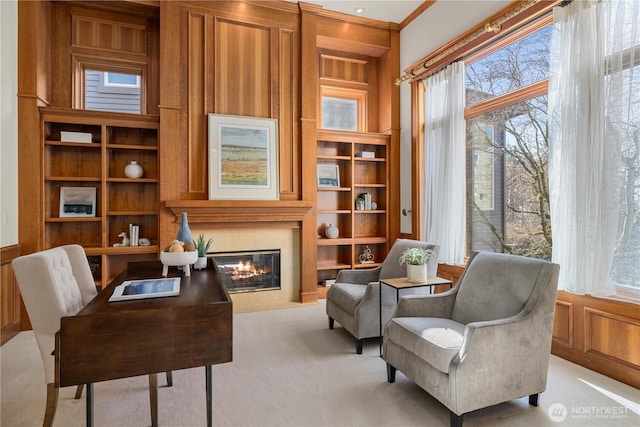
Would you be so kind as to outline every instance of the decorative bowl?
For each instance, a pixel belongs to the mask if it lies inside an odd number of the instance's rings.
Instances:
[[[162,251],[160,257],[161,261],[164,265],[173,266],[181,266],[194,264],[198,260],[198,255],[197,251],[181,252],[168,252]]]

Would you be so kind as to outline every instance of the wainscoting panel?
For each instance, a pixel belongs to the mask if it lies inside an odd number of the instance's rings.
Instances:
[[[622,363],[628,363],[636,366],[640,365],[640,346],[630,346],[626,343],[633,342],[639,342],[640,336],[640,323],[629,318],[589,308],[585,308],[584,313],[585,331],[584,329],[585,351],[589,353],[596,353],[604,357],[612,357],[617,359]]]
[[[553,334],[553,339],[556,344],[565,346],[569,349],[573,347],[573,304],[556,300]]]
[[[20,248],[19,244],[0,248],[0,299],[1,303],[0,312],[0,345],[4,343],[16,335],[20,330],[20,295],[17,283],[13,274],[11,264],[12,260],[20,256]]]
[[[553,354],[608,376],[637,388],[640,388],[640,307],[635,303],[613,299],[571,294],[565,291],[558,291],[552,348]]]

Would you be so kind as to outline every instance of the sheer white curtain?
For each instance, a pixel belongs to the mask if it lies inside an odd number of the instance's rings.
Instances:
[[[638,29],[640,1],[634,0],[615,0],[602,2],[588,1],[573,1],[569,6],[554,8],[554,25],[551,48],[551,74],[549,90],[549,106],[551,219],[553,234],[552,259],[561,265],[559,288],[578,294],[587,294],[604,296],[613,294],[612,265],[621,247],[623,223],[630,207],[625,202],[629,196],[637,203],[640,198],[637,188],[626,186],[624,180],[625,173],[633,170],[638,171],[637,158],[640,123],[639,80],[640,74],[636,46],[640,45]],[[628,155],[635,156],[636,165],[625,165],[622,160]],[[630,257],[629,262],[638,263],[638,258]]]
[[[464,117],[465,97],[465,78],[463,60],[450,65],[436,74],[424,80],[425,96],[425,118],[424,201],[425,205],[423,221],[426,240],[441,245],[439,262],[450,264],[463,264],[465,254],[465,216],[466,212],[465,159],[466,134]]]

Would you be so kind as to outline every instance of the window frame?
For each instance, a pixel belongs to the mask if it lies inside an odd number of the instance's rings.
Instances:
[[[86,95],[85,91],[86,85],[86,70],[99,71],[102,78],[102,73],[109,72],[128,74],[134,74],[139,76],[140,92],[140,114],[143,115],[147,113],[147,92],[146,88],[147,76],[147,65],[144,63],[120,63],[116,61],[101,61],[94,58],[74,55],[73,60],[74,65],[72,97],[72,108],[86,110]],[[130,90],[129,88],[121,88],[123,89]]]
[[[367,126],[367,116],[366,112],[367,98],[367,91],[363,90],[340,87],[321,85],[320,88],[320,95],[318,113],[318,128],[323,130],[323,98],[333,98],[347,100],[356,102],[356,128],[355,132],[366,132]],[[352,130],[336,129],[332,129],[330,130],[345,131],[350,131]]]

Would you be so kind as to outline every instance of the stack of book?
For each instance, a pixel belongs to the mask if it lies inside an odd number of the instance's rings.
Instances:
[[[129,224],[130,245],[131,246],[138,246],[139,244],[139,225],[133,224]]]

